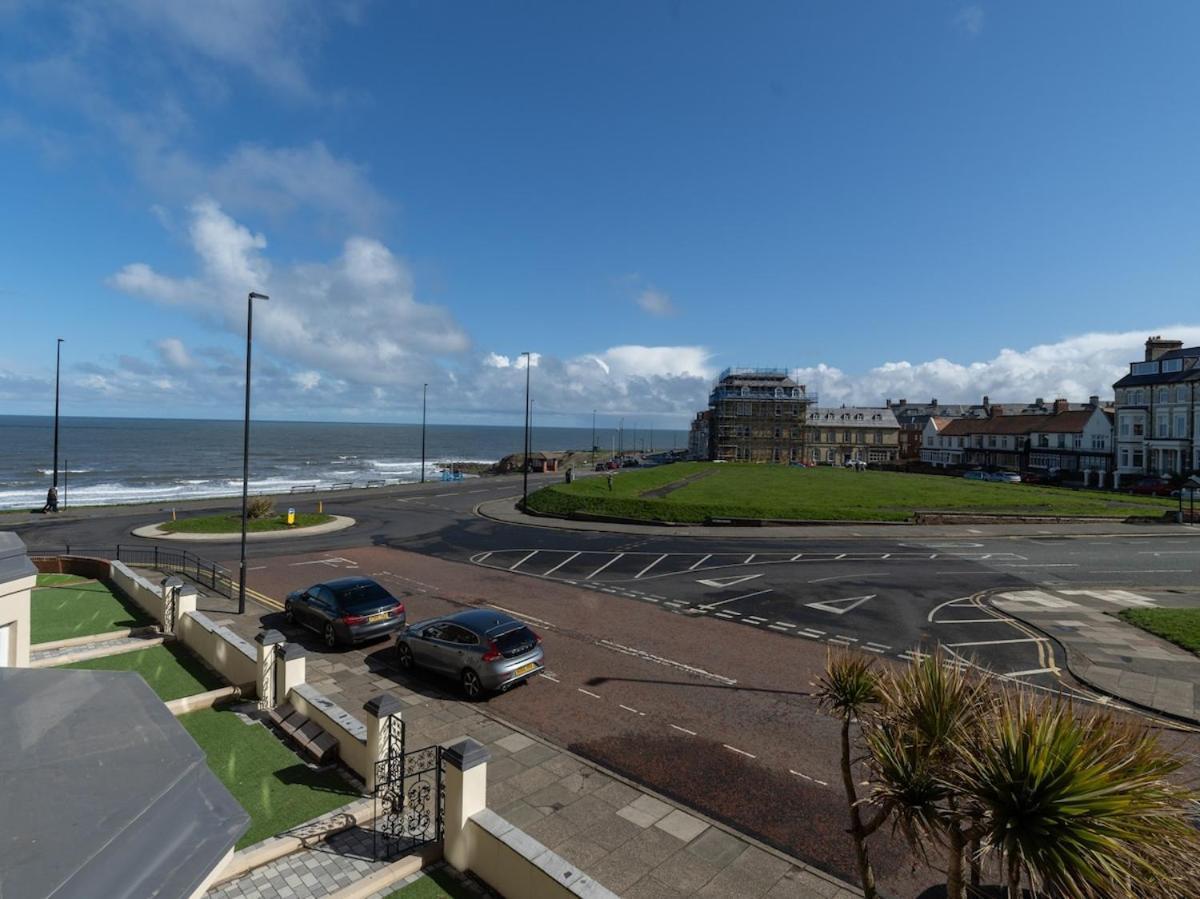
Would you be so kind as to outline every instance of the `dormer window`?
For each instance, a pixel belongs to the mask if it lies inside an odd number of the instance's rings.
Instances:
[[[776,387],[774,392],[775,398],[783,398],[784,394],[783,388],[779,387]]]
[[[750,394],[750,388],[744,385],[741,389],[741,397],[748,397]]]

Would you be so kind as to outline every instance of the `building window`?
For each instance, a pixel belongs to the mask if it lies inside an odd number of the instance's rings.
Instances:
[[[1177,438],[1185,438],[1187,435],[1187,427],[1186,416],[1182,414],[1177,414],[1175,417],[1175,421],[1174,436]]]
[[[1121,461],[1120,462],[1122,468],[1129,468],[1129,449],[1122,449],[1120,452]]]
[[[988,445],[991,449],[996,447],[996,436],[988,436]]]
[[[1121,437],[1128,437],[1130,433],[1130,425],[1128,416],[1121,416],[1119,425]]]
[[[1158,391],[1158,401],[1161,405],[1169,402],[1169,388],[1165,387],[1161,387]]]
[[[775,417],[779,417],[781,413],[781,406],[775,405],[774,409],[774,413]]]
[[[777,427],[774,430],[774,437],[778,439],[782,437],[782,429]]]
[[[1160,370],[1158,361],[1134,362],[1131,368],[1131,373],[1135,375],[1156,374]]]
[[[1065,437],[1066,439],[1066,434],[1057,434],[1057,448],[1065,448],[1066,442]]]
[[[1139,389],[1134,392],[1134,397],[1133,404],[1139,406],[1144,405],[1144,395],[1143,390]]]
[[[1140,449],[1135,449],[1132,454],[1132,466],[1139,469],[1144,467],[1144,452]]]
[[[740,395],[743,397],[747,397],[750,395],[750,391],[749,387],[744,386],[741,388]]]
[[[1174,359],[1162,360],[1161,365],[1161,372],[1166,373],[1177,372],[1182,370],[1183,360],[1178,358]]]
[[[1160,414],[1157,419],[1157,431],[1156,433],[1158,438],[1169,438],[1169,421],[1168,416],[1164,414]]]
[[[1073,448],[1078,449],[1082,448],[1083,442],[1082,434],[1073,435],[1072,444]]]
[[[1105,450],[1107,441],[1106,438],[1100,435],[1093,435],[1092,440],[1092,450]]]
[[[1046,434],[1039,434],[1037,440],[1037,445],[1042,448],[1049,448],[1049,436]]]
[[[1176,403],[1185,403],[1187,400],[1187,391],[1186,387],[1182,385],[1178,385],[1176,388]],[[1181,362],[1183,360],[1176,360]]]
[[[1135,420],[1132,426],[1133,436],[1138,437],[1144,436],[1144,423],[1139,420]]]
[[[742,416],[747,416],[751,414],[751,403],[737,403],[737,415]]]

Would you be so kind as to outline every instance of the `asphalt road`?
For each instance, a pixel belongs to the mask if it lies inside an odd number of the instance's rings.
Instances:
[[[830,645],[854,646],[895,662],[938,643],[998,674],[1043,690],[1065,691],[1085,702],[1097,698],[1063,671],[1061,649],[989,602],[996,593],[1120,588],[1129,603],[1157,602],[1200,584],[1200,540],[1145,532],[1146,536],[993,538],[967,534],[961,539],[879,539],[776,539],[767,534],[723,539],[566,531],[500,523],[473,514],[478,503],[520,492],[520,478],[509,477],[338,494],[326,499],[326,510],[355,517],[356,527],[330,535],[249,544],[249,586],[272,597],[347,570],[366,573],[408,594],[412,618],[481,603],[498,605],[523,616],[546,637],[549,676],[490,701],[497,713],[599,762],[745,829],[821,867],[852,878],[841,795],[836,788],[836,731],[808,696]],[[130,529],[166,518],[161,507],[89,511],[17,525],[16,530],[31,547],[108,546],[134,541]],[[898,843],[883,842],[876,853],[882,880],[892,895],[911,895],[921,887]],[[187,544],[192,550],[228,564],[236,558],[237,543]],[[1193,761],[1200,750],[1195,733],[1175,731],[1172,744]],[[226,500],[197,505],[206,509],[231,508]],[[300,509],[314,499],[296,497]]]

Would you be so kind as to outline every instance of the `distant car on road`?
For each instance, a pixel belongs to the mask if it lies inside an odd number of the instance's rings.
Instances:
[[[428,619],[412,624],[397,634],[395,650],[398,667],[406,671],[421,668],[458,680],[464,694],[470,700],[480,699],[488,691],[506,690],[544,670],[544,655],[540,637],[522,622],[507,614],[487,609],[471,609],[440,618]]]
[[[356,644],[384,637],[402,628],[406,620],[405,605],[370,577],[346,577],[314,585],[306,589],[292,592],[286,597],[284,610],[288,621],[310,628],[321,635],[326,645],[332,648],[340,644]]]
[[[969,480],[974,480],[983,481],[988,479],[987,473],[981,470],[971,470],[963,473],[963,478]]]
[[[1131,493],[1139,495],[1162,496],[1169,496],[1173,492],[1169,481],[1158,477],[1144,477],[1135,482],[1130,489]]]
[[[1021,476],[1014,472],[993,472],[986,475],[986,480],[994,482],[1007,483],[1021,483]]]

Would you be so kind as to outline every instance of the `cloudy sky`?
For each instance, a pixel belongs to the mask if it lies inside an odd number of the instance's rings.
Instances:
[[[262,418],[414,420],[427,381],[433,420],[508,424],[520,419],[527,350],[539,415],[583,425],[593,411],[679,427],[704,401],[711,378],[727,364],[790,367],[827,402],[881,403],[885,398],[1006,401],[1106,393],[1150,333],[1200,343],[1200,180],[1197,176],[1200,5],[1162,2],[1152,16],[1130,3],[936,2],[886,5],[692,2],[460,4],[257,0],[0,0],[0,302],[7,331],[0,360],[0,413],[47,413],[52,407],[54,337],[64,337],[64,410],[69,414],[239,417],[247,291],[271,294],[255,311],[255,406]]]

